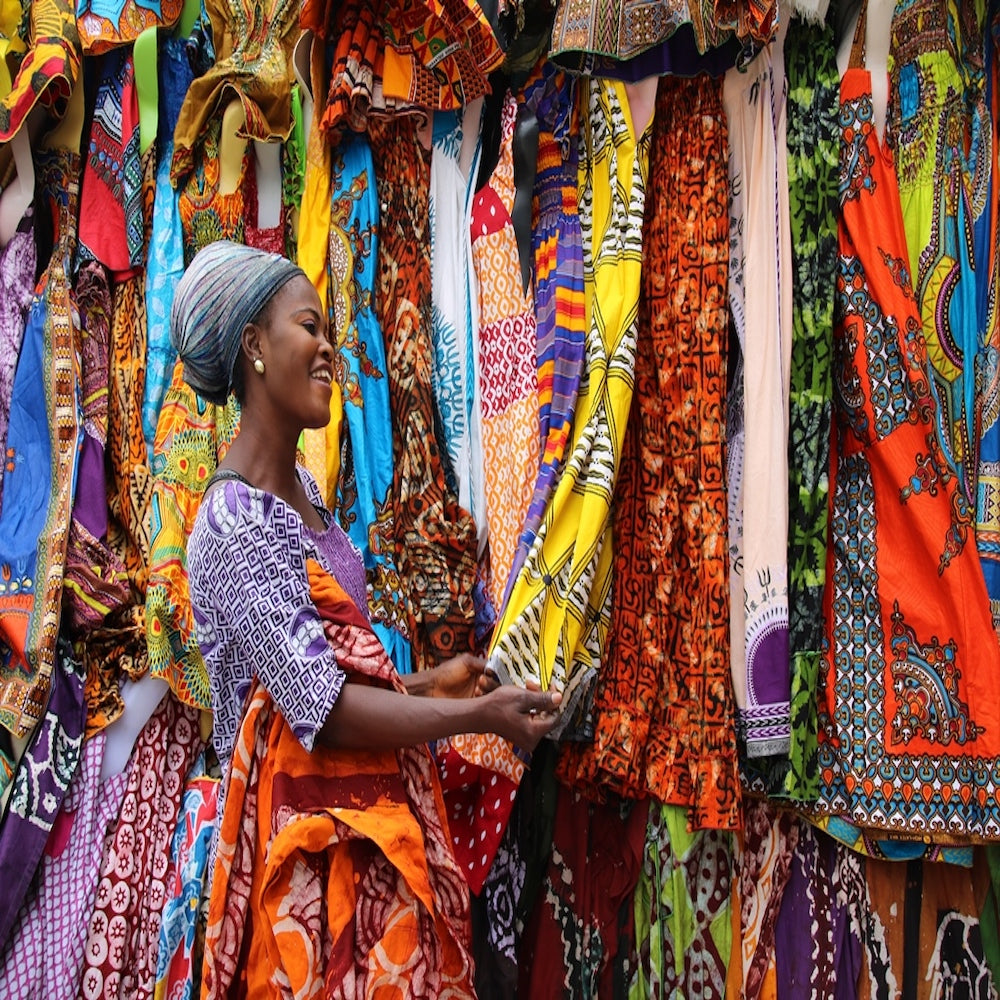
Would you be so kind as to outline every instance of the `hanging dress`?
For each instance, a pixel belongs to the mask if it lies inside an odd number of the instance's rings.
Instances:
[[[727,142],[720,82],[703,75],[689,80],[665,77],[659,83],[651,146],[635,373],[636,382],[615,493],[612,621],[594,697],[594,743],[568,747],[561,762],[560,776],[599,795],[609,788],[620,795],[685,806],[693,829],[738,827],[740,798],[735,745],[735,709],[729,665],[729,598],[724,447],[728,317],[726,295],[729,248]]]
[[[642,255],[642,230],[650,128],[637,135],[633,126],[626,84],[590,79],[587,88],[587,138],[592,155],[581,168],[581,196],[588,321],[585,368],[567,460],[526,559],[511,587],[493,638],[489,663],[504,680],[538,681],[544,690],[552,680],[564,694],[558,731],[570,723],[597,671],[607,629],[613,552],[609,539],[611,501],[633,389],[637,317]]]
[[[988,268],[988,259],[978,259],[974,233],[988,207],[992,130],[984,95],[983,33],[974,5],[953,0],[901,0],[894,11],[891,28],[889,130],[894,145],[896,170],[906,236],[908,265],[926,340],[940,440],[949,461],[958,473],[960,489],[974,509],[977,539],[993,611],[994,626],[1000,631],[1000,466],[1000,380],[994,355],[999,346],[997,329],[986,331],[976,300],[980,271]],[[984,436],[987,440],[985,455],[980,455]]]
[[[1000,658],[972,529],[973,513],[939,441],[921,322],[907,264],[907,249],[891,151],[876,136],[869,72],[858,67],[856,55],[841,84],[840,248],[834,341],[835,427],[831,450],[831,529],[824,608],[827,648],[821,668],[819,719],[820,812],[841,814],[859,827],[936,840],[1000,835],[1000,715],[995,690]]]

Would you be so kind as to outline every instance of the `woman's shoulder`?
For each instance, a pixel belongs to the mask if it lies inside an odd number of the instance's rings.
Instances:
[[[253,526],[262,526],[270,520],[276,499],[273,495],[253,486],[245,480],[235,477],[227,477],[210,483],[199,508],[196,524],[204,532],[220,538],[227,538]]]

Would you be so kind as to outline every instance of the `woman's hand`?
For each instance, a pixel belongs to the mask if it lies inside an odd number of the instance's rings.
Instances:
[[[532,751],[538,743],[554,726],[557,718],[556,711],[561,701],[561,693],[553,691],[541,692],[536,685],[524,690],[515,686],[501,685],[483,697],[480,703],[485,715],[480,731],[496,733],[523,750]]]
[[[463,653],[433,668],[401,676],[409,694],[421,696],[453,698],[467,698],[488,693],[499,685],[497,678],[486,670],[486,660],[468,653]]]

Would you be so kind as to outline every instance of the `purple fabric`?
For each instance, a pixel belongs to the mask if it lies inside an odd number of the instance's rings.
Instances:
[[[325,637],[321,621],[309,593],[306,558],[316,559],[337,581],[367,617],[366,584],[361,556],[340,527],[324,512],[328,528],[324,533],[308,530],[297,511],[277,497],[239,481],[227,480],[211,489],[202,502],[188,545],[188,579],[198,641],[210,679],[213,713],[213,742],[224,767],[235,743],[245,698],[254,675],[259,678],[306,749],[310,750],[346,679]],[[319,505],[318,489],[309,476],[302,477],[312,503]]]
[[[37,254],[32,232],[29,225],[24,232],[21,226],[0,253],[0,372],[0,457],[5,460],[14,375],[26,325],[27,313],[34,292]],[[0,498],[2,494],[4,464],[0,464]],[[30,210],[25,219],[29,221],[32,216]]]
[[[606,56],[576,51],[562,52],[552,60],[572,73],[604,77],[632,83],[653,75],[669,75],[689,78],[704,72],[713,77],[721,77],[737,63],[741,48],[735,36],[724,44],[700,54],[697,49],[693,26],[686,22],[661,43],[630,59],[619,60]]]
[[[5,950],[0,955],[0,995],[8,997],[75,997],[78,991],[89,919],[93,909],[107,832],[117,818],[127,782],[127,770],[101,781],[105,744],[105,734],[99,733],[83,745],[83,761],[70,786],[46,844],[40,874],[20,908]]]
[[[21,760],[14,778],[7,813],[0,830],[0,949],[4,949],[13,928],[20,906],[27,896],[54,823],[71,782],[80,765],[85,721],[84,670],[59,646],[48,706],[28,749]]]

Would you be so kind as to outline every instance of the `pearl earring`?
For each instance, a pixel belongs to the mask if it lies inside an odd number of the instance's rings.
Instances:
[[[265,370],[265,366],[263,360],[259,357],[254,359],[253,366],[255,370],[258,374],[263,375]]]

